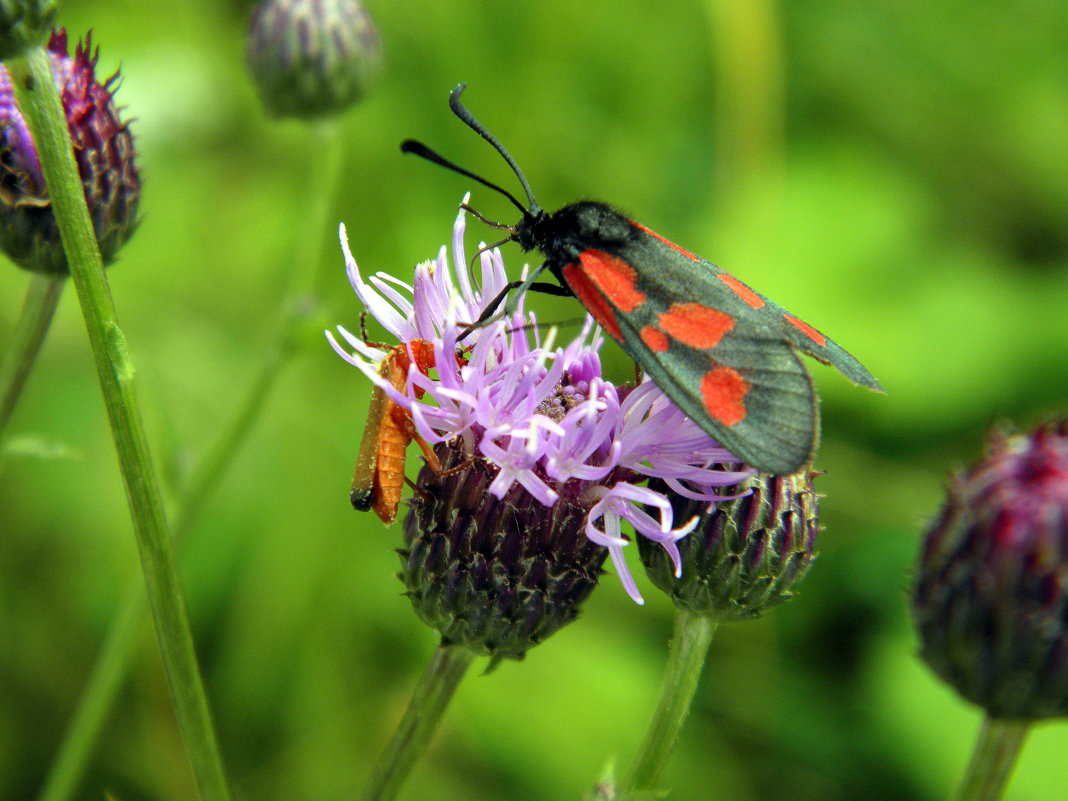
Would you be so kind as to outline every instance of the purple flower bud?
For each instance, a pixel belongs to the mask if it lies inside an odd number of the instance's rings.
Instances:
[[[28,48],[36,46],[44,42],[52,28],[59,4],[57,0],[0,0],[0,59],[8,59],[19,55]]]
[[[133,138],[126,123],[121,120],[113,99],[119,72],[100,84],[94,76],[98,55],[92,51],[90,36],[78,45],[72,58],[68,53],[66,32],[61,28],[52,35],[48,48],[74,146],[74,152],[93,224],[105,264],[110,264],[136,227],[141,182],[136,164]],[[0,247],[22,268],[59,277],[70,273],[34,144],[13,96],[9,72],[0,64]]]
[[[921,654],[933,671],[969,700],[986,709],[993,718],[1034,719],[1068,715],[1068,425],[1064,421],[1040,427],[1031,436],[993,434],[985,457],[968,471],[952,480],[942,512],[931,526],[923,543],[912,607],[921,641]]]
[[[274,116],[315,117],[341,111],[363,96],[380,67],[381,55],[377,30],[363,5],[357,0],[264,0],[255,11],[248,35],[248,62],[266,110]]]
[[[794,596],[793,587],[805,576],[815,556],[815,541],[818,530],[818,497],[811,486],[814,473],[802,472],[780,477],[758,472],[734,487],[722,489],[723,500],[710,509],[708,503],[671,493],[673,512],[676,521],[699,515],[695,530],[678,544],[682,568],[680,576],[662,550],[646,546],[645,540],[639,540],[639,551],[648,576],[658,588],[669,594],[678,607],[720,621],[737,620],[758,616],[767,609]]]

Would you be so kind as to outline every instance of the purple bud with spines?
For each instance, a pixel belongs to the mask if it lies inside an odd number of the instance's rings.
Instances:
[[[264,106],[272,116],[312,118],[342,111],[364,95],[380,68],[381,50],[377,31],[365,7],[357,0],[264,0],[254,12],[248,35],[247,54],[248,62]]]
[[[517,483],[501,499],[488,491],[500,470],[485,460],[472,460],[459,439],[435,447],[446,473],[439,475],[423,466],[405,523],[405,547],[399,552],[402,564],[401,576],[417,615],[441,634],[443,642],[462,646],[492,659],[491,666],[504,658],[521,659],[528,650],[576,618],[580,607],[596,585],[609,551],[587,539],[584,526],[591,506],[563,496],[551,508],[535,500]]]
[[[73,150],[104,263],[109,265],[137,227],[141,182],[136,163],[133,137],[114,102],[119,76],[118,71],[102,83],[95,76],[98,54],[92,51],[90,35],[69,56],[66,32],[58,28],[51,37],[47,47],[73,142]],[[9,72],[0,64],[0,246],[21,268],[54,276],[68,275],[69,270],[33,140],[13,95]]]
[[[922,548],[913,597],[913,611],[921,643],[921,655],[934,672],[965,697],[999,719],[1031,720],[1068,715],[1068,424],[1062,421],[1042,426],[1029,435],[992,434],[986,456],[966,472],[952,479],[942,511],[928,530]]]
[[[58,0],[0,0],[0,61],[21,55],[28,48],[38,46],[46,40],[52,28],[59,4]]]
[[[742,620],[758,616],[771,607],[794,597],[794,587],[806,574],[816,554],[815,542],[818,531],[818,496],[811,485],[815,473],[801,472],[781,477],[758,472],[736,486],[722,489],[723,496],[735,499],[719,501],[711,510],[707,502],[695,501],[674,493],[670,495],[676,521],[699,515],[695,530],[678,542],[681,573],[661,549],[651,548],[639,538],[639,551],[648,576],[680,608],[717,621]]]

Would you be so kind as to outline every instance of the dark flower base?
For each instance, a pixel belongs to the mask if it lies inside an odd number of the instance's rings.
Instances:
[[[401,578],[419,617],[440,632],[445,643],[462,645],[494,660],[523,657],[526,651],[571,621],[596,584],[608,550],[587,540],[584,531],[588,508],[562,498],[551,508],[544,507],[516,483],[501,500],[487,492],[498,470],[480,459],[463,466],[468,457],[459,447],[439,444],[435,449],[446,472],[459,467],[454,474],[438,476],[423,466],[405,523],[405,548],[399,551],[402,563]]]

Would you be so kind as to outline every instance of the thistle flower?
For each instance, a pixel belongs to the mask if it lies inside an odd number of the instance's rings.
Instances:
[[[367,309],[401,344],[423,339],[435,345],[436,378],[411,367],[405,392],[396,391],[377,371],[384,352],[339,326],[340,339],[326,332],[334,349],[410,413],[417,433],[435,448],[446,474],[422,470],[405,531],[402,575],[418,612],[447,638],[483,652],[516,656],[575,616],[577,606],[594,587],[606,549],[627,592],[638,603],[643,602],[624,559],[623,521],[663,549],[677,569],[681,567],[677,542],[693,528],[694,521],[676,521],[665,494],[638,485],[651,477],[706,503],[716,500],[715,490],[749,475],[720,467],[736,460],[688,419],[649,381],[629,390],[603,379],[597,352],[602,340],[589,319],[579,337],[562,348],[539,340],[535,317],[520,308],[512,319],[480,327],[458,342],[461,333],[508,281],[500,253],[493,249],[480,251],[480,290],[473,284],[464,247],[465,215],[461,210],[454,227],[452,264],[443,246],[436,259],[417,266],[413,287],[383,272],[363,279],[341,232],[350,284]]]
[[[639,540],[639,551],[648,576],[658,588],[668,594],[679,608],[719,621],[745,619],[758,616],[769,608],[793,597],[793,587],[805,576],[815,556],[815,542],[818,531],[818,497],[812,487],[813,472],[805,471],[781,477],[758,473],[725,490],[719,503],[713,507],[701,500],[671,493],[675,519],[700,514],[695,530],[678,544],[682,565],[681,577],[663,554]]]
[[[133,137],[113,101],[119,76],[118,71],[101,84],[94,75],[99,53],[92,51],[91,36],[77,46],[72,58],[68,53],[66,31],[59,29],[49,38],[48,49],[74,146],[74,153],[104,264],[110,264],[138,224],[137,210],[140,197],[140,176],[136,166]],[[8,71],[0,64],[0,247],[22,268],[55,276],[67,275],[69,270],[34,143],[14,98]]]
[[[381,55],[377,30],[363,5],[357,0],[266,0],[256,9],[249,29],[247,51],[248,62],[263,103],[269,113],[276,116],[315,117],[343,110],[362,96],[380,67]]]
[[[1068,423],[1063,421],[1041,427],[1029,435],[1006,436],[998,432],[992,436],[986,456],[968,471],[952,480],[944,507],[928,531],[922,548],[912,607],[921,642],[921,655],[933,671],[969,700],[986,709],[993,718],[1028,720],[1068,715]]]

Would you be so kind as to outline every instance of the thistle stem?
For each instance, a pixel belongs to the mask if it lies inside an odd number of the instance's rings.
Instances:
[[[388,746],[376,765],[363,797],[365,801],[390,801],[395,798],[400,786],[409,774],[416,760],[424,751],[436,729],[444,711],[476,654],[460,645],[440,645],[415,688],[412,699]]]
[[[341,126],[334,120],[324,120],[314,125],[306,195],[313,200],[295,261],[305,269],[293,270],[287,297],[282,302],[276,338],[233,418],[187,480],[179,498],[171,535],[176,548],[189,535],[236,455],[253,428],[294,352],[295,333],[308,311],[307,297],[316,296],[324,280],[320,263],[326,219],[337,187],[342,151]],[[144,586],[134,583],[124,595],[50,769],[36,801],[69,801],[74,795],[121,686],[135,648],[145,609]]]
[[[1009,777],[1016,763],[1019,752],[1031,726],[1030,722],[992,718],[988,716],[984,720],[976,740],[970,763],[960,785],[951,797],[952,801],[998,801],[1002,796]]]
[[[16,99],[33,136],[73,280],[81,305],[116,446],[158,638],[178,722],[203,801],[225,801],[229,794],[196,657],[182,590],[168,534],[158,479],[152,462],[137,399],[135,373],[116,314],[74,156],[67,122],[45,49],[36,46],[8,63]]]
[[[133,583],[124,594],[93,669],[38,797],[38,801],[65,801],[73,797],[100,733],[121,687],[138,639],[145,612],[145,593],[143,583]],[[172,531],[173,543],[178,546],[192,528],[257,419],[284,365],[283,348],[275,347],[262,367],[233,420],[193,474],[180,497]]]
[[[720,203],[749,188],[753,181],[769,174],[776,175],[782,171],[785,109],[784,70],[778,4],[770,0],[736,3],[729,0],[707,0],[710,38],[710,48],[716,80],[717,163],[729,166],[724,175],[717,175],[717,197]]]
[[[309,201],[311,205],[308,216],[308,235],[301,253],[301,263],[307,265],[309,270],[299,272],[290,294],[298,298],[303,294],[312,293],[316,296],[322,294],[330,278],[341,275],[333,261],[327,263],[322,259],[323,237],[331,207],[335,200],[340,181],[344,149],[341,126],[337,118],[331,117],[314,122],[311,129],[311,157],[309,165]],[[336,220],[330,230],[336,235],[337,225]]]
[[[65,283],[65,279],[32,274],[24,303],[10,341],[0,360],[0,432],[0,445],[3,440],[7,425],[16,406],[48,331]]]
[[[717,621],[681,609],[676,612],[674,636],[670,645],[667,665],[659,702],[643,742],[628,773],[620,786],[620,796],[625,797],[630,792],[648,790],[654,787],[676,744],[693,699],[712,638],[718,625]]]

